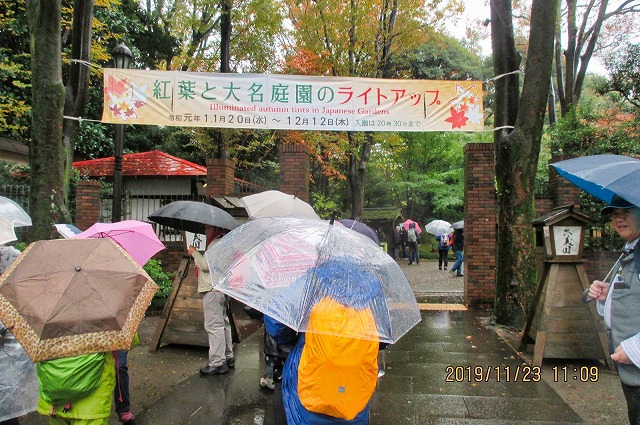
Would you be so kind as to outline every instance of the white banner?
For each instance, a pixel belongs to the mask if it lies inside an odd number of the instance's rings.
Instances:
[[[289,75],[231,74],[167,71],[104,69],[104,108],[102,121],[106,123],[178,126],[266,129],[355,131],[483,131],[482,86],[480,81],[401,80],[348,77],[320,77]]]

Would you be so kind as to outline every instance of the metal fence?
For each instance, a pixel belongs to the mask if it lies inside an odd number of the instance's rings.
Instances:
[[[175,201],[183,200],[192,201],[204,201],[204,197],[195,197],[188,195],[163,195],[137,194],[125,193],[122,210],[124,219],[150,222],[148,216],[156,210],[163,206]],[[154,227],[159,239],[166,242],[177,241],[182,241],[182,232],[173,228],[159,225],[155,223],[151,223]],[[102,197],[101,204],[100,222],[112,222],[112,212],[113,197]]]

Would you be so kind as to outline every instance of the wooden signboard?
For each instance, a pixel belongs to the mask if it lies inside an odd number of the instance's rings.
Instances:
[[[533,358],[533,366],[540,366],[544,358],[582,359],[604,360],[610,367],[608,352],[608,340],[603,323],[595,308],[595,303],[586,304],[582,302],[582,292],[590,285],[581,259],[584,240],[584,227],[592,222],[589,218],[573,212],[573,208],[560,208],[536,220],[532,224],[539,227],[537,234],[543,237],[546,256],[543,272],[539,282],[533,306],[524,329],[519,350],[525,351],[529,343],[534,343]]]
[[[190,257],[185,255],[181,261],[180,265],[162,314],[162,319],[158,324],[153,338],[150,344],[150,351],[156,351],[162,343],[169,343],[209,347],[207,334],[204,328],[204,316],[202,300],[202,296],[197,289],[196,267]],[[250,319],[243,309],[243,305],[231,299],[229,312],[233,341],[238,343],[262,326],[262,321]]]

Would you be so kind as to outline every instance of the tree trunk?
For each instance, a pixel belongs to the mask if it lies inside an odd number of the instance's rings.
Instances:
[[[351,189],[352,213],[352,219],[362,221],[364,204],[364,192],[366,172],[366,164],[369,160],[371,147],[370,139],[372,136],[370,132],[365,133],[366,141],[362,145],[359,154],[352,152],[349,157],[349,168],[348,177]],[[352,147],[357,145],[352,132],[348,132],[349,143]]]
[[[513,129],[496,130],[494,136],[496,164],[497,201],[498,211],[496,295],[494,312],[498,323],[511,326],[521,326],[524,322],[536,288],[534,230],[530,223],[534,218],[534,183],[539,154],[553,61],[554,33],[547,28],[555,28],[558,12],[558,0],[533,0],[531,15],[531,28],[522,96],[518,100],[518,78],[511,76],[502,77],[496,80],[496,128],[513,125]],[[500,75],[517,70],[520,60],[517,54],[513,37],[510,0],[491,0],[492,41],[494,56],[494,74]]]
[[[64,171],[64,156],[62,145],[63,110],[65,97],[65,89],[62,81],[61,68],[61,0],[27,0],[27,11],[29,24],[32,78],[32,139],[30,149],[30,213],[33,224],[29,232],[29,241],[51,239],[54,231],[53,224],[58,222],[65,210],[64,187],[63,179]]]
[[[90,70],[86,64],[91,61],[91,48],[93,9],[94,0],[75,0],[73,15],[73,26],[72,35],[71,58],[85,62],[85,64],[71,62],[69,77],[66,87],[66,95],[64,109],[64,116],[81,118],[85,111],[88,93]],[[64,156],[63,197],[65,201],[63,215],[64,222],[71,222],[69,210],[69,193],[68,189],[70,184],[72,165],[76,142],[79,136],[80,121],[65,118],[63,122],[63,130],[62,143]]]

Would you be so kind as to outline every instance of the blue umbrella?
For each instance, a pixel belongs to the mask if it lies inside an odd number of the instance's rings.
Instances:
[[[620,198],[640,207],[640,160],[635,158],[621,155],[594,155],[566,160],[550,164],[557,170],[558,174],[576,186],[597,198],[611,205]]]

